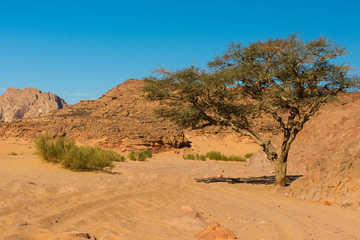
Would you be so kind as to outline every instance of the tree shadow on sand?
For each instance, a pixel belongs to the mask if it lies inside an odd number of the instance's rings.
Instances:
[[[228,178],[224,177],[218,178],[214,177],[202,178],[196,178],[195,180],[198,182],[208,183],[212,183],[223,182],[231,184],[242,184],[265,185],[274,185],[275,183],[275,177],[273,176],[259,176],[261,177],[257,177],[237,178]],[[286,177],[286,185],[288,186],[294,181],[300,177],[302,177],[302,175],[290,175]]]

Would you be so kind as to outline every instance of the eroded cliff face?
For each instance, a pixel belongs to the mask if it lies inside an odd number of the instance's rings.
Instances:
[[[48,92],[44,93],[37,89],[33,88],[26,88],[22,90],[14,88],[9,88],[4,94],[0,96],[0,122],[12,122],[18,119],[29,118],[34,118],[39,117],[45,115],[51,111],[55,109],[62,109],[66,104],[66,102],[58,96],[54,94]]]

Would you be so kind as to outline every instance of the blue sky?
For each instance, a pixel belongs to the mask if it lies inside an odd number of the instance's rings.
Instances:
[[[96,99],[109,90],[129,78],[142,78],[160,66],[173,69],[181,68],[194,64],[203,66],[215,56],[221,54],[230,42],[235,41],[247,43],[268,38],[283,37],[296,32],[301,32],[303,39],[310,40],[320,36],[326,36],[347,47],[350,52],[342,61],[360,70],[360,2],[354,0],[332,1],[275,1],[225,1],[195,1],[139,1],[45,0],[0,0],[0,95],[9,87],[21,88],[32,87],[57,94],[72,105],[82,99]]]

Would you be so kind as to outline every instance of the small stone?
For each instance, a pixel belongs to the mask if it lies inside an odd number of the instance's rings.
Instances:
[[[123,152],[126,152],[126,148],[124,148],[120,150]]]
[[[194,210],[191,206],[185,205],[180,207],[181,212],[187,213],[188,212],[193,212]]]
[[[32,225],[30,223],[26,222],[20,222],[16,224],[16,227],[19,228],[24,227],[28,225]]]
[[[332,204],[328,201],[324,201],[324,206],[330,206]]]
[[[216,178],[223,178],[223,174],[219,174],[217,175],[213,176]]]
[[[83,238],[89,239],[90,237],[88,233],[76,231],[71,231],[73,232],[66,232],[62,234],[66,236],[68,237],[72,237]]]
[[[346,208],[352,206],[352,204],[350,203],[344,203],[343,205],[342,203],[342,208]]]

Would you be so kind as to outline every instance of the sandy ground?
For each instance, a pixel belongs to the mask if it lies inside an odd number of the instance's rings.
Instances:
[[[120,239],[133,240],[148,239],[155,240],[166,239],[179,240],[190,239],[201,230],[200,226],[189,224],[186,218],[176,224],[170,224],[168,219],[173,219],[180,215],[179,207],[186,205],[190,206],[210,221],[214,220],[235,233],[238,239],[255,240],[275,239],[284,240],[325,240],[360,239],[360,210],[344,209],[337,206],[325,206],[321,203],[307,202],[280,196],[272,186],[269,169],[259,170],[250,168],[244,163],[184,160],[175,154],[160,154],[146,162],[130,162],[118,163],[113,170],[118,174],[74,172],[43,162],[34,154],[30,143],[23,141],[0,141],[0,239],[16,240],[27,239],[46,240],[67,239],[62,233],[70,231],[83,231],[95,236],[99,239],[113,240]],[[215,179],[211,177],[222,172],[224,179]],[[9,152],[17,152],[17,156],[9,156]]]

